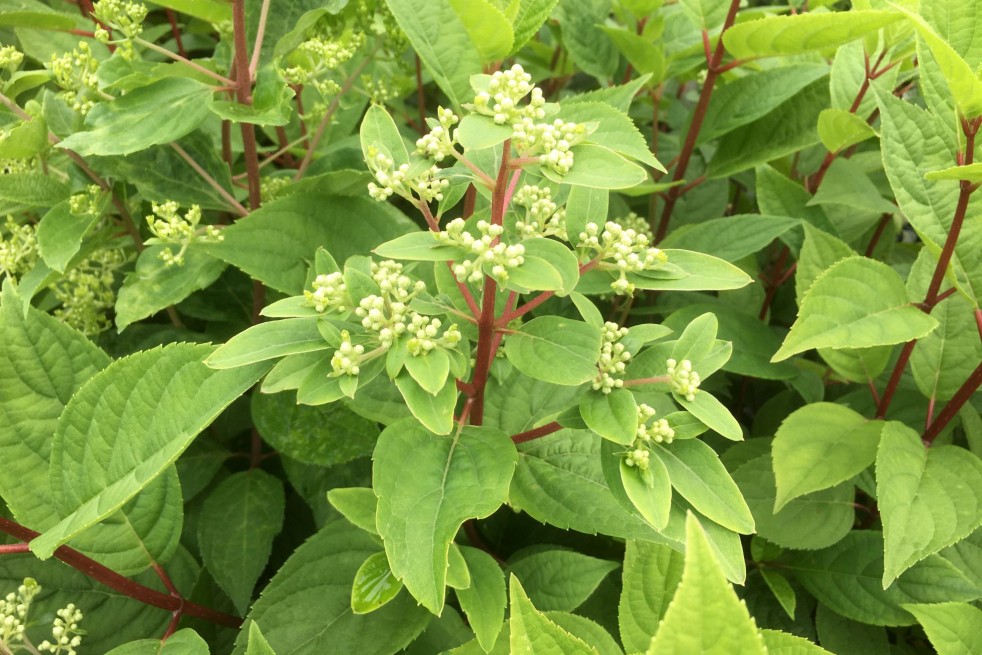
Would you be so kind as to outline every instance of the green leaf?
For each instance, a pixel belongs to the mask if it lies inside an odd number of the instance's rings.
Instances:
[[[454,412],[457,396],[457,392],[455,380],[448,381],[437,394],[433,394],[420,386],[407,372],[403,372],[395,380],[396,385],[410,411],[419,422],[437,434],[444,435],[449,434],[453,428],[454,422]]]
[[[249,625],[248,643],[245,655],[275,655],[274,651],[270,647],[257,623],[251,622]]]
[[[297,405],[290,394],[275,394],[253,394],[251,398],[251,415],[256,427],[263,439],[277,451],[295,459],[326,467],[344,463],[356,458],[371,455],[380,430],[375,423],[356,414],[341,404],[332,404],[314,407]]]
[[[823,179],[821,186],[813,198],[809,201],[808,205],[841,204],[850,208],[890,214],[896,212],[896,206],[882,197],[878,189],[859,165],[850,159],[836,158]]]
[[[550,610],[573,611],[587,600],[609,573],[619,567],[617,563],[585,555],[574,551],[554,549],[543,549],[524,555],[519,554],[509,563],[508,573],[516,577],[528,591],[529,599],[544,611]]]
[[[547,418],[553,417],[561,411],[575,406],[584,389],[580,387],[560,386],[533,379],[516,371],[503,380],[490,379],[485,391],[485,403],[484,424],[502,430],[509,434],[515,434],[531,429]]]
[[[589,428],[604,438],[623,445],[631,445],[637,436],[638,426],[638,407],[633,395],[628,389],[614,389],[611,393],[591,392],[585,395],[580,402],[579,409],[581,415]]]
[[[46,123],[43,118],[28,119],[6,130],[4,135],[0,137],[0,157],[8,159],[26,159],[31,158],[45,151],[50,145]]]
[[[172,464],[191,442],[223,409],[257,381],[268,369],[263,365],[245,367],[226,372],[209,370],[202,361],[212,351],[208,345],[173,344],[166,347],[138,353],[115,362],[94,377],[72,397],[59,421],[52,445],[52,496],[65,518],[31,542],[32,551],[42,559],[50,557],[55,549],[120,508]]]
[[[220,23],[224,21],[231,20],[231,9],[219,0],[158,0],[155,4],[161,5],[182,13],[213,23]]]
[[[705,30],[711,31],[722,25],[727,13],[728,6],[724,3],[713,0],[680,0],[679,4],[687,17],[692,21],[695,26]]]
[[[590,136],[590,140],[618,153],[646,164],[660,171],[665,172],[660,162],[653,156],[645,139],[628,115],[604,103],[585,101],[563,105],[557,115],[562,120],[578,123],[597,122],[597,127]]]
[[[596,655],[597,651],[585,642],[562,629],[536,609],[525,593],[519,580],[512,574],[509,580],[511,617],[509,621],[510,629],[510,648],[512,653],[525,653],[529,655]]]
[[[371,488],[359,487],[335,488],[328,491],[327,498],[330,504],[352,524],[372,534],[377,534],[376,520],[377,508],[377,498]]]
[[[190,133],[209,115],[213,91],[211,86],[188,78],[165,78],[129,92],[114,101],[98,104],[87,114],[85,124],[89,130],[73,134],[60,142],[57,147],[72,150],[83,156],[94,155],[127,155],[154,145],[173,142]]]
[[[76,28],[76,16],[57,11],[43,3],[36,0],[13,0],[5,4],[4,8],[0,15],[0,26],[9,27],[28,27],[41,29],[62,30],[68,30]]]
[[[784,575],[772,569],[765,568],[761,568],[760,571],[762,578],[782,608],[791,620],[794,620],[797,604],[797,598],[794,590]]]
[[[491,117],[478,114],[467,114],[461,120],[454,133],[458,143],[466,150],[479,150],[493,147],[512,137],[514,131],[511,125],[502,125],[495,122]]]
[[[318,317],[304,317],[279,320],[260,323],[236,335],[214,352],[206,362],[209,367],[216,369],[229,369],[284,356],[325,350],[330,347],[318,328]]]
[[[736,262],[751,254],[758,252],[791,229],[800,225],[800,220],[794,218],[753,214],[740,214],[706,221],[681,230],[675,230],[662,242],[661,247],[693,250],[719,258],[729,262]]]
[[[109,651],[106,655],[209,655],[210,651],[207,642],[191,628],[186,628],[173,633],[164,641],[153,639],[145,639],[128,643]]]
[[[982,651],[982,611],[967,603],[949,603],[934,604],[908,604],[903,606],[907,611],[911,612],[923,627],[931,643],[939,655],[968,655]]]
[[[38,251],[45,263],[54,270],[63,273],[72,259],[81,249],[83,237],[102,219],[99,215],[74,216],[70,211],[67,200],[52,207],[42,218],[37,228]]]
[[[682,578],[684,559],[681,553],[665,545],[642,541],[629,540],[626,545],[622,581],[622,589],[618,607],[618,621],[621,640],[628,652],[641,652],[647,649],[661,621]]]
[[[892,11],[864,10],[845,12],[810,12],[789,16],[769,16],[760,20],[744,22],[733,26],[723,34],[723,43],[732,56],[738,59],[796,54],[831,49],[867,35],[902,19],[901,15]]]
[[[464,521],[471,518],[484,518],[499,508],[506,498],[516,459],[514,446],[505,434],[493,429],[467,426],[446,437],[434,435],[410,418],[389,426],[380,436],[374,456],[373,487],[379,499],[377,525],[393,572],[425,607],[438,614],[443,606],[449,544]]]
[[[380,244],[417,229],[412,222],[390,204],[376,202],[368,198],[332,196],[317,192],[305,192],[291,195],[268,204],[222,230],[224,241],[200,246],[207,252],[239,268],[246,273],[273,288],[289,295],[300,295],[304,289],[308,269],[319,247],[324,247],[338,261],[345,261],[351,256],[367,253]]]
[[[642,474],[635,468],[627,466],[626,461],[620,458],[619,465],[620,482],[626,495],[632,504],[651,525],[657,529],[664,529],[669,521],[672,504],[671,482],[667,469],[660,459],[649,460],[648,469]]]
[[[883,627],[869,625],[850,620],[828,609],[825,605],[819,604],[816,609],[815,623],[820,643],[838,655],[889,655],[891,650],[886,631]]]
[[[343,522],[333,522],[310,538],[294,552],[269,583],[250,611],[248,619],[260,626],[270,645],[280,655],[319,655],[330,652],[358,653],[368,655],[388,655],[404,648],[423,631],[431,615],[407,594],[401,593],[392,601],[370,614],[358,615],[351,610],[351,589],[355,575],[367,557],[381,552],[376,537]],[[237,638],[234,655],[246,655],[247,630],[242,630]]]
[[[599,25],[600,29],[606,34],[621,53],[639,73],[651,75],[651,79],[657,82],[663,79],[666,67],[666,60],[663,47],[655,44],[641,35],[627,29],[605,25]]]
[[[641,274],[628,277],[641,288],[655,290],[699,291],[704,290],[728,290],[741,288],[754,281],[746,273],[734,265],[716,257],[698,252],[675,249],[662,250],[668,257],[669,262],[683,270],[687,275],[679,279],[658,279],[646,277]]]
[[[464,558],[471,576],[472,583],[469,588],[456,590],[457,599],[484,652],[488,652],[494,647],[502,628],[507,598],[504,575],[499,565],[489,554],[475,548],[461,547],[460,551]]]
[[[971,374],[976,363],[982,360],[982,347],[972,305],[963,296],[956,294],[944,300],[933,308],[931,315],[941,323],[934,332],[918,340],[911,356],[911,370],[915,383],[926,397],[941,400],[947,400],[953,397],[962,384]]]
[[[473,95],[470,85],[470,75],[481,72],[481,58],[464,24],[460,19],[450,0],[386,0],[387,5],[401,28],[405,31],[414,49],[433,78],[455,108],[471,100]]]
[[[579,281],[579,266],[575,255],[567,246],[553,239],[539,238],[531,238],[521,242],[525,250],[525,258],[527,263],[530,258],[535,258],[548,265],[558,277],[559,283],[555,290],[558,297],[565,297],[571,293]],[[516,275],[525,269],[525,264],[509,271],[510,279],[516,279]],[[523,279],[523,286],[532,289],[546,289],[540,283],[534,286],[526,286]]]
[[[513,50],[514,36],[511,24],[502,11],[488,0],[449,0],[484,65],[502,60]]]
[[[250,604],[254,586],[265,568],[272,548],[273,540],[280,531],[284,520],[285,502],[284,489],[281,481],[259,469],[233,474],[221,482],[207,497],[203,505],[198,528],[198,541],[203,562],[217,583],[228,595],[240,613],[244,614]]]
[[[573,636],[583,641],[600,655],[623,655],[623,651],[610,633],[606,629],[594,621],[573,613],[557,611],[543,611],[545,617]]]
[[[159,256],[162,251],[174,248],[170,246],[150,246],[140,253],[134,272],[127,275],[118,293],[115,309],[117,327],[119,331],[140,320],[156,313],[183,300],[196,291],[207,287],[216,281],[226,267],[224,262],[191,246],[183,255],[183,264],[168,266]]]
[[[756,71],[714,87],[712,98],[697,139],[699,144],[708,142],[764,117],[810,85],[828,74],[828,66],[802,63]]]
[[[257,74],[251,104],[227,101],[214,101],[209,108],[222,119],[238,123],[246,123],[265,126],[282,126],[290,123],[294,91],[284,80],[274,65],[268,64],[261,67]]]
[[[68,186],[51,177],[36,173],[15,173],[5,172],[0,178],[0,201],[28,207],[51,207],[68,198],[70,192]]]
[[[374,611],[394,599],[403,586],[401,582],[395,578],[390,569],[386,556],[384,552],[378,552],[368,557],[356,573],[351,591],[351,609],[356,614],[367,614]]]
[[[693,439],[674,442],[667,446],[659,444],[650,450],[666,465],[673,487],[697,510],[711,520],[731,530],[747,535],[754,531],[754,519],[737,486],[715,452],[702,441]]]
[[[929,180],[964,180],[973,183],[982,182],[982,163],[974,163],[966,165],[957,166],[935,171],[931,171],[925,174],[925,178]]]
[[[816,279],[803,298],[798,318],[773,361],[779,361],[813,348],[859,348],[900,343],[925,336],[937,326],[938,322],[909,303],[903,282],[898,274],[886,264],[860,256],[855,256],[839,261]]]
[[[602,226],[607,220],[610,191],[603,189],[595,189],[583,186],[573,186],[570,190],[566,205],[566,218],[567,232],[571,241],[575,244],[579,242],[579,234],[585,230],[587,223],[592,222]]]
[[[757,535],[781,547],[802,550],[811,550],[829,547],[844,537],[853,527],[855,521],[854,486],[848,482],[826,489],[797,497],[784,504],[779,511],[774,512],[776,488],[771,455],[764,454],[745,463],[733,471],[732,475],[753,515]]]
[[[778,428],[773,444],[773,461],[777,494],[773,511],[778,512],[791,500],[808,493],[832,487],[857,475],[874,462],[884,423],[880,421],[870,421],[855,411],[839,404],[823,402],[807,405],[790,414]]]
[[[807,639],[781,631],[765,629],[760,632],[767,653],[774,655],[834,655],[829,651],[816,645]]]
[[[828,549],[799,552],[787,565],[806,590],[835,612],[853,620],[874,625],[891,626],[912,624],[915,620],[901,605],[908,603],[928,603],[975,600],[982,591],[950,563],[935,554],[916,564],[904,573],[886,590],[882,589],[883,559],[883,539],[881,533],[869,530],[851,532],[843,539]]]
[[[514,334],[509,335],[505,341],[505,352],[509,361],[521,372],[535,379],[566,386],[576,386],[594,379],[598,374],[597,364],[600,355],[601,337],[600,330],[584,322],[553,316],[543,316],[529,321]]]
[[[512,22],[514,33],[514,41],[512,49],[509,55],[515,54],[536,35],[560,0],[519,0],[518,8]]]
[[[556,16],[562,28],[562,40],[568,55],[581,70],[603,82],[607,81],[615,73],[619,59],[615,48],[597,27],[605,22],[610,13],[611,7],[611,0],[560,0]]]
[[[647,180],[647,175],[643,168],[610,149],[601,145],[591,144],[574,145],[570,150],[574,157],[574,164],[572,169],[563,176],[548,168],[543,168],[541,173],[554,182],[578,186],[584,186],[597,189],[626,189],[637,185]]]
[[[966,537],[982,524],[982,461],[970,452],[957,446],[937,446],[926,448],[917,433],[901,423],[893,421],[885,425],[876,458],[877,495],[882,518],[885,549],[883,583],[884,589],[913,564]]]
[[[823,145],[831,152],[837,152],[875,136],[875,132],[869,124],[855,113],[835,108],[827,108],[820,113],[818,119],[818,132]]]
[[[695,516],[690,513],[686,520],[686,537],[687,549],[681,582],[646,652],[650,655],[730,655],[737,652],[742,655],[763,654],[767,652],[753,619],[726,579],[711,549],[706,535]]]
[[[392,159],[396,168],[410,161],[409,153],[404,140],[391,116],[383,106],[373,104],[367,110],[359,128],[360,139],[362,152],[366,162],[374,161],[373,151],[381,153]]]
[[[673,394],[674,399],[701,422],[727,439],[734,441],[743,441],[743,431],[739,424],[726,407],[710,393],[700,389],[691,401],[676,393]]]

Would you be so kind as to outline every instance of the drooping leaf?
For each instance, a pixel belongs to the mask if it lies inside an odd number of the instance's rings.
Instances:
[[[435,436],[411,418],[394,424],[382,432],[374,455],[373,488],[379,498],[377,523],[393,572],[423,605],[438,614],[443,606],[449,543],[465,519],[486,517],[496,510],[506,498],[516,459],[514,446],[505,434],[489,428],[466,426],[450,436]]]
[[[229,371],[212,371],[202,362],[213,350],[207,345],[173,344],[163,348],[141,352],[113,363],[95,376],[74,395],[59,419],[51,450],[52,498],[64,518],[30,543],[32,551],[43,559],[50,557],[55,549],[121,507],[171,465],[191,442],[223,409],[257,381],[268,367],[262,364],[243,367]]]
[[[474,548],[460,547],[471,576],[472,583],[469,588],[456,590],[456,595],[481,647],[488,652],[494,647],[502,628],[507,597],[505,586],[505,578],[500,566],[489,554]]]
[[[885,589],[911,565],[969,535],[982,524],[982,460],[959,446],[935,446],[926,449],[917,433],[902,423],[891,421],[885,425],[876,458],[877,495],[883,524],[884,548],[884,570],[882,582]]]

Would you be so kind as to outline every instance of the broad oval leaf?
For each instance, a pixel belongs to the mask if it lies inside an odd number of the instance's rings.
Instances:
[[[600,355],[601,334],[599,329],[584,322],[553,316],[543,316],[529,321],[515,333],[508,336],[505,341],[505,352],[510,362],[521,372],[535,379],[567,386],[577,386],[598,376],[597,363]]]
[[[260,323],[236,335],[216,350],[206,361],[207,365],[214,369],[230,369],[254,363],[295,354],[313,352],[330,348],[330,344],[326,341],[319,330],[317,317],[302,317]]]
[[[351,609],[356,614],[367,614],[379,608],[394,599],[403,586],[401,582],[395,578],[390,569],[384,552],[378,552],[368,557],[358,570],[355,575],[351,591]]]

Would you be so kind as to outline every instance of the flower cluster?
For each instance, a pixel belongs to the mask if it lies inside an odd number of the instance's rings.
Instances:
[[[113,248],[101,248],[71,270],[53,288],[54,296],[62,305],[53,312],[55,316],[68,325],[90,336],[95,336],[109,327],[110,323],[106,314],[115,304],[114,284],[116,271],[125,263],[126,258],[121,250]]]
[[[622,228],[632,230],[638,235],[642,235],[650,241],[654,240],[654,235],[649,224],[645,218],[632,211],[622,218],[617,219],[616,222],[620,224]]]
[[[86,115],[96,103],[95,98],[99,98],[99,85],[97,75],[99,61],[93,56],[88,42],[80,41],[77,48],[61,56],[52,55],[49,67],[53,74],[55,83],[63,89],[62,97],[74,110]]]
[[[685,398],[690,402],[694,400],[697,391],[701,382],[699,374],[692,369],[692,365],[690,360],[683,360],[679,362],[674,359],[667,359],[667,371],[674,391]]]
[[[115,40],[106,29],[100,26],[95,32],[95,38],[103,43],[114,43],[118,45],[118,50],[123,58],[130,60],[134,57],[134,50],[131,40],[139,37],[143,30],[143,23],[149,10],[144,4],[125,0],[100,0],[93,5],[93,15],[100,21],[121,34],[124,38]]]
[[[74,604],[70,604],[56,612],[57,616],[52,627],[52,641],[44,641],[37,647],[41,651],[47,651],[56,655],[77,655],[76,648],[80,645],[84,632],[79,630],[78,623],[83,619],[83,613]]]
[[[292,178],[284,176],[271,177],[267,176],[260,179],[260,195],[263,205],[282,196],[284,192],[292,186]]]
[[[347,288],[344,282],[342,272],[333,272],[335,273],[317,275],[313,283],[313,291],[305,289],[304,294],[308,305],[314,307],[317,312],[323,313],[329,308],[341,313],[349,311],[347,295]]]
[[[410,277],[404,274],[402,265],[390,260],[372,264],[372,278],[379,286],[381,295],[370,295],[362,298],[354,313],[362,319],[362,326],[369,330],[377,333],[381,346],[388,349],[398,337],[404,334],[415,313],[409,309],[408,304],[417,294],[425,290],[425,283],[421,281],[413,281]]]
[[[624,373],[627,362],[631,360],[631,355],[619,341],[628,334],[628,329],[611,322],[606,322],[601,331],[602,337],[601,355],[598,364],[599,374],[594,380],[592,385],[594,390],[598,390],[605,394],[609,394],[615,388],[623,387],[623,378],[617,377]]]
[[[365,351],[364,346],[353,344],[349,332],[345,330],[341,332],[342,343],[331,359],[331,364],[334,376],[346,375],[357,376],[360,372],[360,366],[361,358]]]
[[[84,192],[73,194],[69,199],[69,207],[70,213],[74,216],[84,216],[96,214],[100,212],[103,196],[102,190],[96,185],[89,185]]]
[[[408,350],[414,357],[424,355],[440,346],[453,349],[463,336],[455,324],[451,325],[441,336],[439,331],[443,324],[439,319],[427,317],[419,314],[414,314],[410,320],[409,331],[413,336],[407,343]]]
[[[416,141],[417,148],[416,152],[434,160],[438,162],[454,154],[455,136],[451,135],[451,128],[459,122],[459,117],[450,109],[438,107],[438,118],[439,124],[433,126],[430,132]]]
[[[146,242],[153,244],[172,244],[182,246],[176,254],[168,248],[161,251],[160,258],[168,266],[183,264],[185,251],[193,242],[221,242],[224,238],[218,226],[206,225],[201,232],[198,227],[201,219],[201,208],[194,204],[182,217],[179,212],[180,206],[174,200],[162,203],[152,203],[153,214],[145,216],[153,238]]]
[[[288,84],[295,85],[311,84],[316,87],[319,93],[323,96],[334,94],[340,88],[335,82],[318,79],[349,61],[365,43],[365,34],[359,31],[348,31],[338,37],[331,37],[320,35],[304,40],[287,59],[291,65],[281,69],[280,72]]]
[[[540,164],[551,169],[561,176],[569,173],[574,163],[574,157],[571,148],[586,137],[587,131],[584,125],[564,121],[558,118],[549,123],[535,123],[528,118],[514,125],[513,140],[519,152],[524,156],[532,156],[538,154]]]
[[[16,593],[8,593],[5,598],[0,598],[0,649],[5,648],[7,653],[13,650],[14,644],[23,643],[25,636],[25,624],[32,600],[40,590],[40,586],[32,578],[26,578],[18,588]]]
[[[515,64],[511,69],[495,72],[488,82],[487,91],[481,91],[475,96],[472,108],[477,113],[492,117],[495,123],[502,125],[519,123],[526,119],[534,120],[543,118],[545,114],[544,106],[545,102],[542,90],[531,83],[532,78],[520,65]],[[520,103],[529,93],[531,95],[527,104],[520,107]]]
[[[635,440],[631,447],[624,455],[625,464],[630,467],[635,467],[644,475],[648,472],[650,457],[650,448],[652,443],[671,443],[676,435],[665,419],[659,419],[648,424],[656,413],[655,409],[641,402],[638,406],[638,426]]]
[[[447,224],[444,230],[436,234],[437,239],[444,244],[459,246],[466,249],[475,256],[475,260],[465,260],[454,265],[453,270],[458,279],[479,282],[485,270],[500,283],[508,279],[508,271],[523,264],[525,249],[521,244],[507,245],[499,241],[504,229],[501,225],[494,225],[482,220],[476,223],[481,236],[477,238],[465,230],[465,220],[458,218]]]
[[[513,204],[523,207],[527,210],[525,220],[516,222],[516,228],[523,238],[528,238],[542,236],[555,236],[564,240],[567,238],[565,220],[566,212],[565,208],[559,206],[552,198],[552,193],[550,189],[526,184],[514,195]]]
[[[11,215],[7,215],[5,227],[6,236],[0,231],[0,276],[18,277],[33,268],[37,260],[38,254],[38,244],[35,227],[31,224],[19,225]]]
[[[443,192],[449,185],[449,180],[438,177],[439,167],[433,166],[415,175],[410,175],[410,164],[403,164],[396,168],[394,160],[373,147],[369,152],[369,166],[379,184],[369,183],[368,188],[370,196],[377,201],[383,201],[395,194],[414,201],[414,193],[425,202],[444,199]]]
[[[24,55],[13,46],[8,45],[0,47],[0,69],[15,70],[22,64]]]
[[[602,231],[598,225],[592,222],[587,224],[584,232],[579,233],[579,247],[592,250],[595,257],[601,260],[599,267],[603,269],[616,270],[620,277],[611,284],[611,288],[619,295],[631,295],[636,287],[626,277],[627,273],[634,273],[652,269],[667,261],[667,255],[657,248],[651,246],[648,237],[630,228],[624,228],[616,222],[607,221]]]

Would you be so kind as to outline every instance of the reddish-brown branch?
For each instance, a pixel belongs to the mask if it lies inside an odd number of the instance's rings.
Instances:
[[[533,440],[556,432],[563,428],[558,422],[552,422],[521,433],[515,434],[510,437],[514,444],[518,444]]]
[[[864,253],[866,257],[872,257],[876,247],[886,228],[889,224],[893,215],[892,213],[884,213],[881,218],[876,228]]]
[[[715,49],[711,55],[708,34],[703,30],[703,39],[708,65],[707,75],[694,111],[674,172],[672,181],[677,182],[684,179],[690,159],[694,152],[698,136],[708,108],[717,79],[721,75],[720,66],[725,52],[722,35],[733,25],[741,0],[732,0]],[[674,206],[681,195],[681,187],[673,186],[667,193],[664,206],[654,239],[655,244],[659,243],[667,234]]]
[[[182,40],[181,32],[178,26],[175,13],[173,9],[167,8],[166,11],[167,18],[171,28],[171,33],[177,47],[178,52],[183,58],[187,59],[187,53],[184,48]]]
[[[931,444],[949,422],[956,416],[959,410],[963,407],[982,384],[982,364],[981,362],[966,380],[923,434],[922,439],[927,445]]]
[[[233,31],[236,85],[235,89],[237,101],[244,105],[252,105],[252,82],[249,69],[249,55],[246,40],[246,20],[244,0],[233,0]],[[257,209],[261,202],[258,152],[254,125],[243,121],[240,125],[242,135],[244,155],[248,178],[249,206],[251,210]]]
[[[21,554],[30,552],[29,544],[25,543],[16,543],[18,544],[0,545],[0,555],[9,554]]]
[[[54,557],[91,578],[134,600],[174,613],[183,605],[184,615],[197,617],[209,622],[234,628],[241,627],[242,619],[218,611],[153,589],[121,575],[70,547],[62,546],[55,551]],[[0,517],[0,531],[28,543],[40,534],[7,518]]]
[[[520,317],[539,306],[556,294],[550,291],[545,291],[515,310],[506,312],[497,320],[496,326],[500,328],[505,326],[510,322]],[[580,275],[599,266],[599,259],[594,259],[584,264],[580,265],[579,270]]]
[[[877,407],[876,418],[884,418],[892,401],[893,396],[899,384],[900,380],[916,344],[916,340],[911,340],[906,343],[902,349],[880,401]]]

